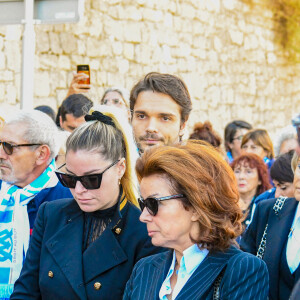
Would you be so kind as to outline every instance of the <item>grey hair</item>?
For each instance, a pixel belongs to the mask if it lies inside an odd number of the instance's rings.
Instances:
[[[281,129],[280,130],[276,135],[274,142],[274,147],[275,157],[279,156],[280,154],[280,150],[281,146],[284,141],[292,139],[296,139],[296,129],[291,125],[289,125]]]
[[[19,123],[21,123],[25,130],[23,137],[28,143],[32,143],[48,145],[50,149],[50,157],[48,163],[57,155],[59,148],[59,142],[57,138],[58,132],[57,126],[51,118],[46,114],[40,111],[36,110],[22,110],[11,115],[7,118],[5,118],[5,125],[9,125]]]

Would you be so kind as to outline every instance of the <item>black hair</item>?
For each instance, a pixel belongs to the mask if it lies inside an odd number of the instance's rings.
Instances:
[[[230,151],[229,145],[228,144],[232,143],[233,140],[236,133],[238,129],[248,129],[248,130],[252,129],[252,125],[245,121],[241,120],[234,120],[226,125],[224,133],[224,140],[226,151]]]
[[[270,170],[270,175],[272,179],[272,180],[276,180],[281,183],[284,182],[288,182],[292,183],[294,179],[294,175],[291,164],[292,158],[294,154],[295,150],[291,150],[287,153],[285,153],[279,156],[278,157],[274,162]]]
[[[58,123],[59,125],[59,116],[61,116],[63,122],[66,120],[66,114],[71,114],[76,118],[78,118],[87,114],[92,107],[93,106],[93,102],[85,96],[81,94],[72,94],[64,100],[58,110],[58,113],[56,119],[56,124]]]

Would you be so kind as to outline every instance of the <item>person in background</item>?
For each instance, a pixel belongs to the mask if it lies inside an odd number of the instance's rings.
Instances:
[[[115,106],[123,110],[125,114],[129,120],[131,115],[129,107],[129,93],[126,89],[119,87],[112,87],[107,89],[106,89],[100,101],[100,104],[105,105],[111,106]]]
[[[209,121],[205,121],[207,122],[201,123],[200,122],[195,124],[194,127],[193,131],[190,136],[189,139],[198,140],[203,140],[207,142],[213,146],[214,147],[220,150],[221,140],[221,139],[217,132],[214,131],[212,125]]]
[[[56,119],[56,124],[62,129],[71,132],[81,124],[85,121],[84,117],[89,111],[93,105],[93,102],[85,96],[81,94],[73,94],[66,98],[62,103],[58,110],[58,113]]]
[[[148,233],[154,245],[169,248],[170,250],[141,260],[137,263],[127,284],[123,300],[146,299],[175,299],[179,300],[214,299],[265,300],[268,292],[268,276],[265,264],[256,257],[242,252],[234,246],[234,239],[241,234],[242,228],[241,222],[242,214],[238,204],[238,192],[236,188],[234,175],[230,167],[220,154],[211,146],[203,142],[190,140],[184,145],[156,147],[146,151],[137,162],[136,167],[141,189],[140,205],[143,210],[139,220],[147,224]],[[220,296],[215,299],[215,293]]]
[[[241,154],[241,142],[245,133],[247,133],[252,127],[248,122],[240,120],[236,120],[227,124],[224,131],[224,141],[227,159],[228,162],[230,163]]]
[[[256,154],[263,159],[266,164],[268,167],[268,169],[270,169],[274,161],[274,151],[272,142],[270,137],[267,131],[263,129],[254,129],[249,131],[244,135],[241,145],[242,151],[242,152],[247,153],[252,153]]]
[[[159,145],[167,145],[176,143],[182,139],[187,121],[192,108],[192,105],[189,93],[185,84],[179,77],[168,74],[163,74],[155,72],[151,72],[133,86],[130,95],[130,108],[132,116],[131,120],[134,136],[140,152],[144,152],[148,148]]]
[[[237,185],[239,194],[239,204],[245,216],[243,223],[247,226],[251,223],[256,204],[255,205],[255,200],[257,196],[271,188],[271,184],[269,183],[269,179],[267,167],[264,163],[260,157],[255,154],[251,153],[247,153],[240,156],[231,163],[231,167],[233,170],[237,181]]]
[[[69,136],[66,146],[66,165],[55,172],[63,185],[70,188],[73,198],[69,199],[63,199],[41,206],[34,228],[27,256],[19,279],[16,283],[11,299],[58,299],[87,300],[100,299],[104,300],[121,299],[128,279],[136,262],[141,258],[160,251],[160,249],[153,246],[147,233],[145,224],[139,222],[140,212],[135,194],[134,177],[134,165],[138,155],[130,127],[122,114],[116,115],[109,113],[103,114],[96,111],[85,116],[86,122],[82,124]]]
[[[46,114],[55,122],[56,122],[56,114],[54,110],[49,106],[45,105],[41,105],[36,107],[33,109],[38,110]]]
[[[290,151],[279,156],[278,157],[273,164],[270,170],[270,175],[273,181],[276,191],[274,196],[277,198],[281,196],[284,197],[292,198],[294,195],[294,186],[293,188],[294,173],[291,164],[293,156],[295,151],[294,150],[290,150]]]
[[[300,270],[299,266],[300,260],[300,245],[299,241],[300,233],[300,207],[299,203],[300,199],[300,161],[299,156],[295,153],[292,160],[292,166],[294,173],[294,198],[279,198],[262,201],[257,205],[252,222],[243,235],[240,245],[243,250],[253,254],[256,254],[266,262],[269,272],[270,282],[269,299],[276,300],[284,300],[289,299],[293,287],[300,278]]]
[[[30,110],[26,111],[19,111],[10,116],[6,117],[4,125],[0,129],[0,225],[1,249],[0,272],[1,277],[0,294],[2,299],[9,299],[11,293],[13,289],[13,285],[19,276],[27,250],[30,236],[36,217],[38,210],[42,203],[72,196],[69,189],[63,186],[58,180],[54,172],[55,168],[55,159],[59,146],[57,138],[58,130],[55,124],[51,118],[42,112],[35,110]]]
[[[288,153],[291,150],[295,150],[297,146],[297,134],[295,128],[291,125],[283,128],[276,134],[274,142],[274,151],[276,159],[280,154]]]

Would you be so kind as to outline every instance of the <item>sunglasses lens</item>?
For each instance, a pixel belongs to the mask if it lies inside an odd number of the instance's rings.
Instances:
[[[145,205],[147,208],[150,214],[154,216],[157,214],[158,208],[158,201],[154,198],[148,198],[143,201],[145,201]]]
[[[93,175],[90,175],[82,176],[80,182],[81,180],[82,185],[87,189],[96,189],[100,188],[101,183],[102,179],[102,174],[97,174]]]
[[[75,188],[76,184],[76,181],[74,177],[72,176],[70,176],[66,174],[58,173],[58,172],[56,173],[58,178],[62,184],[66,187],[71,188]]]
[[[138,197],[138,201],[141,211],[143,211],[145,207],[145,205],[143,201],[144,200],[142,200],[139,198]]]
[[[4,142],[2,143],[3,147],[4,150],[7,155],[11,155],[13,153],[13,149],[12,145],[6,142]]]

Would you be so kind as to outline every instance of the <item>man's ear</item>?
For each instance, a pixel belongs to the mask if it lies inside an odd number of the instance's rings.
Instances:
[[[186,121],[180,125],[179,137],[182,137],[184,135],[184,131],[187,123],[187,121]]]
[[[60,114],[59,119],[60,127],[63,128],[62,125],[63,121],[62,120],[62,116]]]
[[[48,162],[48,161],[50,157],[51,153],[50,149],[48,145],[41,145],[35,150],[36,156],[36,163],[37,165],[41,165]]]

